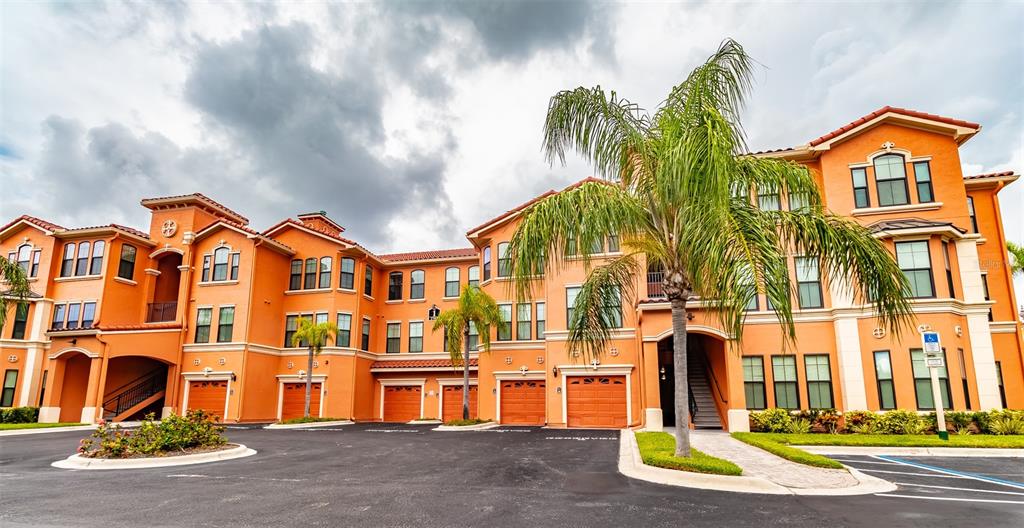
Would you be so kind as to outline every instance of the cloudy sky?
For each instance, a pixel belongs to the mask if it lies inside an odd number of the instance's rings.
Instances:
[[[465,245],[465,230],[547,189],[559,187],[591,174],[586,164],[571,158],[566,167],[546,165],[540,150],[541,126],[549,97],[562,88],[602,85],[650,109],[725,37],[735,37],[762,65],[744,120],[752,149],[798,145],[887,104],[977,121],[986,128],[961,151],[966,172],[1024,169],[1024,8],[1020,2],[960,4],[931,2],[626,4],[559,2],[221,3],[110,2],[2,3],[0,94],[0,216],[5,220],[29,212],[71,227],[116,221],[147,228],[147,212],[137,205],[139,198],[200,191],[249,216],[259,230],[287,216],[321,208],[349,229],[348,233],[378,252]],[[1002,193],[1009,238],[1024,242],[1024,181]]]

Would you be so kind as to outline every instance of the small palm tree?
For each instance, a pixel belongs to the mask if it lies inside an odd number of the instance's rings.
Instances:
[[[1008,252],[1011,257],[1010,267],[1012,276],[1016,277],[1016,276],[1024,274],[1024,245],[1019,245],[1009,241],[1006,243]]]
[[[308,349],[308,358],[306,374],[306,383],[304,409],[304,417],[309,418],[310,412],[311,392],[314,356],[318,356],[329,339],[334,339],[338,331],[338,327],[333,323],[329,322],[315,323],[310,319],[302,318],[296,331],[292,337],[292,346],[301,346],[306,342]]]
[[[496,302],[491,296],[475,286],[466,286],[459,296],[457,307],[442,312],[433,323],[432,331],[444,330],[447,340],[447,350],[454,366],[463,365],[463,411],[462,415],[464,420],[469,420],[469,379],[470,325],[476,330],[479,337],[481,351],[490,353],[490,329],[503,323],[504,319]]]
[[[563,267],[567,252],[582,260],[588,271],[569,322],[569,354],[595,359],[602,354],[619,315],[609,313],[609,296],[634,297],[643,261],[663,271],[662,289],[672,308],[676,456],[690,456],[687,360],[687,303],[697,297],[733,339],[741,339],[745,310],[759,292],[767,296],[784,330],[783,348],[791,346],[796,338],[792,312],[794,289],[786,264],[788,254],[806,255],[801,264],[819,266],[821,277],[840,287],[849,287],[858,302],[871,302],[880,321],[897,333],[910,319],[906,279],[885,246],[860,224],[825,211],[815,179],[805,166],[783,160],[746,155],[740,112],[751,83],[752,61],[737,42],[728,40],[671,92],[653,115],[611,92],[583,87],[558,93],[551,99],[545,124],[544,148],[550,162],[563,161],[569,148],[588,159],[605,181],[591,181],[548,197],[526,209],[509,246],[518,298],[528,298],[535,277],[547,269]],[[592,267],[591,245],[600,247],[608,234],[620,235],[624,255]],[[776,198],[788,190],[791,210],[756,206],[750,196],[753,191]]]
[[[0,295],[0,328],[5,324],[9,305],[12,301],[20,306],[31,292],[26,272],[17,262],[0,256],[0,288],[4,288]]]

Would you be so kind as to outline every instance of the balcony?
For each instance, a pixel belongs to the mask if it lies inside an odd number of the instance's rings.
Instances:
[[[647,297],[650,299],[662,299],[666,297],[663,288],[664,271],[659,270],[649,270],[647,273]]]
[[[151,303],[147,304],[147,312],[146,323],[169,322],[174,321],[176,317],[177,305],[179,303],[175,302],[167,302]]]

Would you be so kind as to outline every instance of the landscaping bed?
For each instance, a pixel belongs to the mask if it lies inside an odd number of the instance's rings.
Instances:
[[[486,424],[493,422],[493,420],[476,418],[472,418],[470,419],[462,419],[450,420],[444,423],[445,426],[452,427],[470,426]]]
[[[78,450],[78,456],[82,458],[115,459],[150,458],[159,457],[189,455],[225,450],[235,449],[240,446],[229,446],[223,434],[225,428],[214,423],[212,415],[201,410],[190,411],[184,416],[171,415],[158,422],[153,413],[148,414],[136,429],[127,430],[116,424],[112,425],[104,421],[100,422],[96,430],[88,437],[81,440]]]
[[[786,445],[825,446],[897,447],[935,447],[966,448],[1024,448],[1024,436],[1016,435],[983,435],[979,434],[963,435],[951,435],[948,440],[943,440],[934,435],[897,435],[875,434],[802,434],[780,433],[734,433],[733,437],[756,446],[750,439]]]
[[[740,467],[729,461],[711,456],[692,448],[690,458],[674,457],[675,447],[675,439],[671,434],[663,432],[639,432],[635,434],[642,460],[647,465],[669,469],[700,473],[739,476],[742,472]]]
[[[0,431],[20,430],[31,429],[40,429],[60,427],[74,427],[88,425],[83,423],[0,423]]]
[[[841,463],[824,456],[811,453],[786,445],[790,442],[779,441],[778,437],[791,436],[827,436],[825,435],[784,435],[768,433],[732,433],[731,437],[769,452],[790,461],[810,466],[832,469],[845,469]],[[826,435],[830,437],[839,435]]]

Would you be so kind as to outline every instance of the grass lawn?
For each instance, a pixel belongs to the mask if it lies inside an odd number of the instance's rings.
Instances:
[[[49,428],[58,427],[81,426],[87,424],[81,423],[2,423],[0,426],[0,431],[30,429]]]
[[[492,420],[487,419],[473,418],[468,419],[460,419],[450,420],[444,423],[445,426],[470,426],[483,424],[492,422]]]
[[[635,434],[643,462],[648,465],[670,469],[694,472],[736,476],[741,474],[741,468],[729,461],[711,456],[691,448],[691,458],[674,457],[675,447],[675,438],[667,432],[643,432]]]
[[[825,446],[918,447],[963,447],[986,448],[1024,448],[1024,435],[961,435],[951,434],[948,441],[943,441],[935,435],[892,435],[870,434],[844,434],[840,435],[826,434],[751,433],[736,433],[732,436],[752,444],[740,436],[768,440],[778,443],[792,445]]]
[[[303,417],[295,418],[287,420],[279,423],[284,424],[297,424],[308,423],[323,422],[344,421],[349,420],[345,418],[323,417],[325,418],[315,417]]]
[[[732,433],[733,437],[750,445],[760,448],[790,461],[810,466],[832,469],[844,469],[842,464],[825,456],[814,454],[785,445],[789,443],[775,437],[788,436],[798,437],[807,436],[837,436],[835,435],[782,435],[755,433]]]

